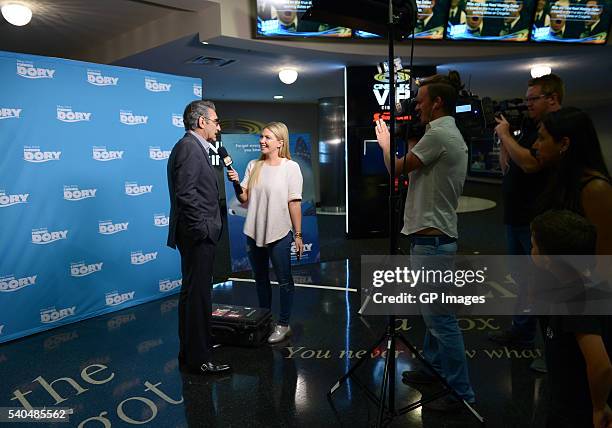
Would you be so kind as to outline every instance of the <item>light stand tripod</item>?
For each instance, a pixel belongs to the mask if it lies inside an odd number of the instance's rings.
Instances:
[[[365,391],[368,398],[378,405],[377,427],[382,427],[387,425],[396,417],[416,409],[427,403],[451,394],[459,401],[463,403],[468,410],[480,423],[484,423],[482,416],[454,391],[445,380],[418,351],[415,347],[396,330],[396,315],[390,315],[384,335],[371,347],[366,355],[371,355],[383,342],[387,343],[383,376],[379,396],[377,396],[364,385],[362,385],[356,377],[352,377],[355,372],[367,359],[362,358],[343,376],[334,385],[328,393],[328,399],[350,378]],[[441,391],[429,397],[410,404],[400,409],[396,409],[395,400],[396,376],[396,346],[398,340],[431,372],[444,387]],[[398,246],[398,228],[399,208],[401,204],[401,198],[399,190],[395,185],[396,166],[395,161],[397,146],[395,139],[395,127],[396,123],[395,104],[396,93],[395,80],[394,51],[394,40],[395,34],[394,27],[393,0],[389,0],[388,13],[388,56],[390,123],[389,127],[390,139],[390,152],[391,160],[390,164],[389,199],[389,255],[396,255]],[[388,392],[388,401],[385,399]],[[416,21],[415,15],[412,22]]]

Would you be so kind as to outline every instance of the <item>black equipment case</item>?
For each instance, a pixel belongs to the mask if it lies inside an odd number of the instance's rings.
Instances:
[[[270,333],[272,321],[271,313],[269,309],[238,306],[219,304],[212,304],[212,335],[214,340],[219,343],[231,345],[244,346],[258,346],[265,342]]]

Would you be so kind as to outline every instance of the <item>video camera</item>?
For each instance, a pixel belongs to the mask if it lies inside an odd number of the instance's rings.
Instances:
[[[467,143],[472,137],[481,138],[493,135],[493,131],[497,124],[495,118],[503,116],[509,123],[511,133],[517,138],[520,136],[521,130],[530,124],[530,120],[527,115],[527,107],[523,100],[519,98],[499,101],[495,101],[488,97],[481,98],[466,91],[462,91],[458,99],[455,119]]]
[[[456,124],[469,148],[470,158],[470,172],[478,175],[495,176],[501,175],[501,168],[499,164],[499,144],[494,135],[494,129],[497,125],[496,117],[503,115],[510,125],[510,131],[516,139],[520,138],[522,130],[532,125],[527,115],[527,107],[523,100],[519,98],[496,101],[488,97],[481,98],[465,89],[457,72],[451,70],[449,77],[453,74],[452,79],[459,92],[456,105],[455,118]],[[420,122],[419,116],[415,109],[416,103],[413,98],[402,102],[396,109],[396,113],[409,119],[397,123],[395,137],[404,141],[421,138],[425,132],[425,128]]]
[[[471,174],[489,176],[501,176],[501,169],[499,162],[499,143],[494,134],[494,129],[497,125],[496,118],[502,115],[510,123],[510,131],[515,139],[519,139],[523,130],[533,125],[527,114],[527,107],[523,100],[519,98],[495,101],[488,97],[481,98],[466,90],[461,90],[458,98],[455,117],[457,126],[462,134],[469,148],[470,165],[469,170]]]
[[[530,120],[527,115],[527,107],[523,100],[519,98],[500,101],[496,102],[487,97],[482,99],[483,107],[483,113],[485,116],[485,122],[491,123],[493,128],[496,126],[495,117],[499,117],[503,115],[510,125],[511,134],[518,135],[523,127],[526,125],[526,121]]]
[[[397,113],[409,118],[410,119],[396,123],[396,137],[404,139],[402,141],[408,141],[414,139],[419,139],[425,134],[425,125],[421,124],[420,117],[416,110],[416,102],[414,98],[411,98],[403,101]]]

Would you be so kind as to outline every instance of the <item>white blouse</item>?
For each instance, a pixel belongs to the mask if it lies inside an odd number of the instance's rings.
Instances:
[[[303,178],[298,164],[294,161],[283,158],[279,166],[262,165],[257,182],[248,192],[248,209],[243,231],[248,236],[255,240],[257,247],[264,247],[271,243],[284,238],[292,228],[288,205],[289,201],[302,199]],[[247,166],[245,174],[240,186],[247,189],[250,176],[257,161],[252,159]]]

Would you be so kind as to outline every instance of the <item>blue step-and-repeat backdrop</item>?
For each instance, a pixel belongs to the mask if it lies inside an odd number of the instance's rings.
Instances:
[[[167,159],[174,144],[183,135],[182,112],[187,102],[202,98],[201,80],[131,69],[37,56],[0,52],[0,208],[0,342],[158,298],[180,290],[181,281],[179,253],[165,246],[169,211],[166,171]]]

